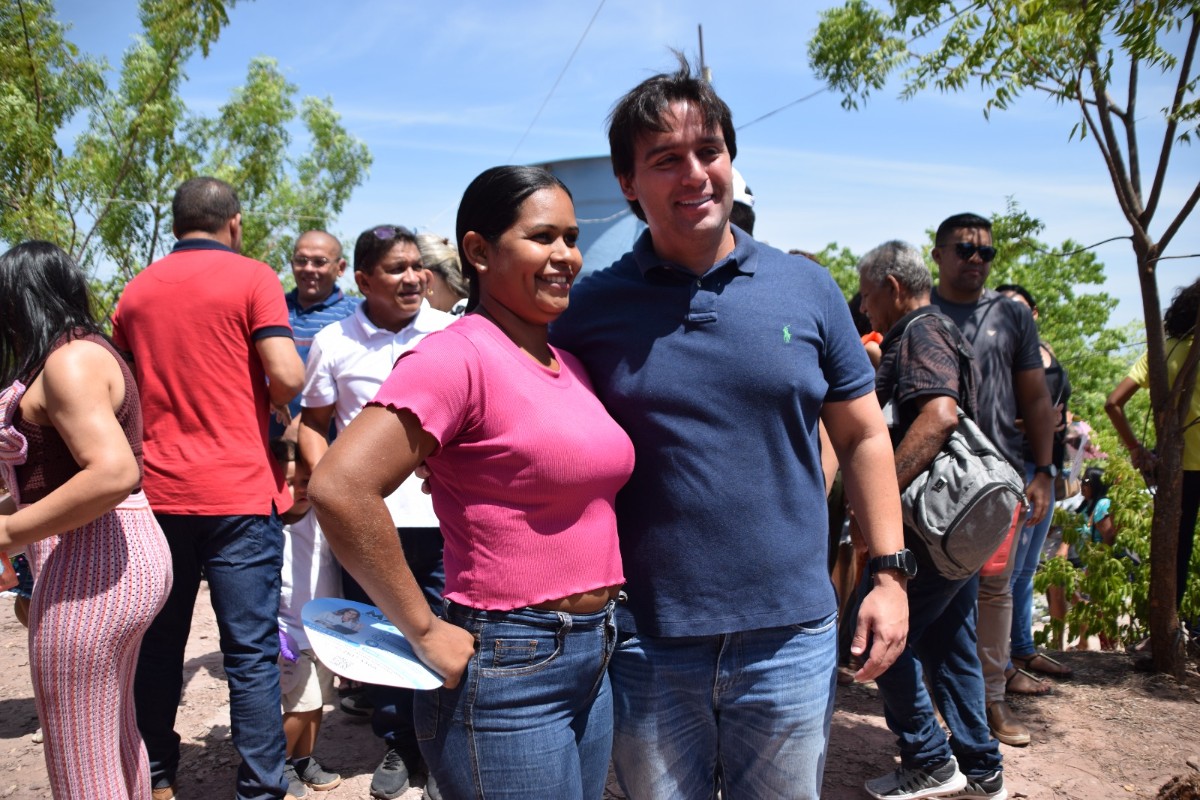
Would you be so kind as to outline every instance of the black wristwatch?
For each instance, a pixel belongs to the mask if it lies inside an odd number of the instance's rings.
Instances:
[[[1034,470],[1034,474],[1046,474],[1052,479],[1058,476],[1058,468],[1053,464],[1042,466],[1036,466]]]
[[[869,570],[872,577],[881,570],[898,570],[910,579],[916,576],[918,569],[916,558],[912,551],[906,548],[891,555],[872,557],[869,562]]]

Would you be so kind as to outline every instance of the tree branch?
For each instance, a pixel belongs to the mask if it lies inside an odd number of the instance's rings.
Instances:
[[[1145,209],[1140,218],[1144,227],[1148,227],[1160,199],[1177,130],[1177,114],[1183,104],[1200,33],[1200,13],[1193,13],[1192,18],[1192,26],[1181,64],[1175,94],[1167,118],[1167,123],[1154,179]]]
[[[1128,202],[1123,182],[1125,178],[1122,165],[1113,156],[1088,108],[1088,104],[1082,93],[1082,77],[1081,75],[1076,86],[1077,98],[1086,124],[1096,142],[1109,173],[1119,205],[1134,231],[1135,235],[1148,240],[1145,230],[1140,224],[1137,213]]]
[[[1121,154],[1120,147],[1109,112],[1107,93],[1101,79],[1097,55],[1093,49],[1088,55],[1086,68],[1091,77],[1092,88],[1097,104],[1098,120],[1108,152],[1107,158],[1119,199],[1131,222],[1137,222],[1137,227],[1144,231],[1140,223],[1141,203],[1134,186],[1130,183],[1129,176]]]
[[[1194,209],[1200,199],[1200,182],[1197,183],[1191,194],[1178,213],[1168,226],[1157,243],[1159,252],[1162,252]]]

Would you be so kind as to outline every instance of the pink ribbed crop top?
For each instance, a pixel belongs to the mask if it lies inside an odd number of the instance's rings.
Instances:
[[[461,604],[485,610],[508,610],[624,582],[616,528],[614,497],[630,476],[635,458],[631,441],[598,401],[579,361],[556,349],[560,372],[549,371],[523,353],[492,322],[479,315],[467,315],[443,331],[433,333],[400,358],[372,403],[411,410],[440,445],[428,459],[433,503],[445,541],[446,598]]]

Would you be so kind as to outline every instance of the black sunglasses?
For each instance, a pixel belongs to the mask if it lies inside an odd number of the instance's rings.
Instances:
[[[371,230],[375,237],[381,240],[388,240],[398,238],[412,238],[413,234],[410,230],[402,226],[388,225],[382,225]]]
[[[990,263],[994,258],[996,254],[996,248],[992,246],[981,246],[968,242],[957,242],[954,246],[955,254],[964,261],[970,260],[977,252],[983,262]]]

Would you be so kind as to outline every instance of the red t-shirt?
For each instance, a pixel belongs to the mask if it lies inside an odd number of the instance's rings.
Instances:
[[[126,286],[113,317],[113,340],[118,348],[132,355],[141,398],[144,427],[144,490],[153,509],[160,513],[221,516],[270,514],[272,502],[281,513],[291,505],[281,469],[268,450],[269,399],[265,372],[253,342],[268,335],[291,335],[284,295],[278,276],[269,266],[239,255],[212,240],[183,240],[173,253],[147,267]]]

